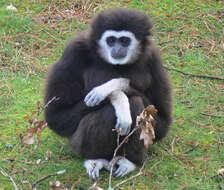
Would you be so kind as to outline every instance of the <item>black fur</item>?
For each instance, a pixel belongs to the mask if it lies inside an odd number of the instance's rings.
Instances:
[[[151,30],[153,25],[152,23],[144,13],[140,12],[141,11],[126,9],[120,8],[118,9],[112,9],[108,11],[104,11],[97,15],[93,20],[91,24],[91,30],[92,30],[91,34],[91,38],[92,40],[96,40],[100,39],[102,33],[107,30],[113,30],[120,31],[125,30],[134,33],[137,39],[142,40],[150,34],[150,28]]]
[[[132,91],[128,94],[134,128],[136,117],[147,105],[152,104],[158,109],[158,113],[156,117],[156,127],[155,131],[156,137],[156,141],[161,139],[167,135],[171,121],[172,104],[171,95],[171,89],[168,75],[163,68],[158,50],[154,46],[154,45],[148,38],[152,24],[146,15],[138,11],[123,9],[114,9],[107,12],[100,13],[93,21],[89,30],[72,39],[65,50],[60,60],[51,67],[46,84],[45,98],[44,101],[46,105],[53,97],[57,97],[58,99],[49,104],[45,111],[45,118],[50,128],[58,134],[68,138],[71,148],[76,154],[88,159],[101,158],[111,159],[116,145],[116,132],[112,132],[116,122],[116,118],[114,110],[108,100],[103,101],[100,105],[92,108],[86,106],[83,100],[88,92],[93,88],[106,82],[114,78],[129,78]],[[119,30],[128,30],[134,33],[137,38],[141,41],[142,51],[136,63],[122,66],[109,64],[99,57],[97,53],[97,41],[103,32],[108,29]],[[135,163],[140,163],[143,158],[144,149],[143,142],[139,140],[139,132],[136,132],[122,148],[118,154],[124,155],[131,161]]]

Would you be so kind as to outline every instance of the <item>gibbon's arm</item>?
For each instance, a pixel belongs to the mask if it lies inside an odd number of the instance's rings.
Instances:
[[[151,83],[149,87],[144,94],[147,98],[149,100],[150,104],[153,104],[158,111],[158,112],[155,117],[156,123],[155,133],[156,137],[154,141],[157,141],[165,137],[169,129],[169,125],[171,124],[172,120],[172,93],[171,86],[170,84],[168,75],[162,66],[162,63],[158,53],[154,51],[154,53],[149,61],[149,70],[151,73]]]
[[[151,83],[149,87],[146,91],[145,94],[152,104],[159,110],[158,115],[164,116],[165,117],[169,117],[170,114],[172,110],[172,91],[169,77],[162,65],[162,61],[159,55],[159,53],[156,49],[152,52],[152,56],[150,60],[148,60],[150,64],[149,65],[149,71],[151,74]]]
[[[111,80],[99,86],[93,88],[86,96],[84,100],[87,106],[92,107],[93,107],[100,104],[103,100],[107,98],[112,92],[116,91],[120,91],[127,92],[130,88],[129,83],[130,85],[130,80],[125,78],[114,78],[116,79],[111,79]]]
[[[113,106],[115,110],[115,112],[117,119],[116,126],[115,124],[115,129],[121,129],[120,134],[121,136],[126,135],[130,132],[131,127],[132,123],[132,120],[131,115],[129,102],[128,98],[124,92],[120,91],[113,91],[109,96],[110,101]]]
[[[49,73],[46,81],[44,101],[46,105],[52,98],[56,97],[56,99],[47,106],[45,110],[45,118],[47,123],[49,127],[57,133],[62,136],[68,137],[72,135],[76,129],[80,121],[83,116],[91,111],[95,110],[98,107],[91,108],[87,106],[83,101],[84,95],[83,72],[84,72],[86,60],[85,60],[87,53],[84,45],[80,43],[76,41],[71,41],[65,50],[63,54],[61,59],[52,66]]]
[[[114,108],[117,119],[115,127],[115,129],[121,129],[120,134],[122,136],[127,135],[130,131],[132,123],[132,121],[129,102],[128,98],[124,92],[128,92],[130,89],[130,85],[129,87],[130,80],[125,78],[115,78],[99,86],[93,88],[87,95],[84,100],[87,106],[92,107],[93,107],[100,104],[104,99],[108,97],[110,101]]]

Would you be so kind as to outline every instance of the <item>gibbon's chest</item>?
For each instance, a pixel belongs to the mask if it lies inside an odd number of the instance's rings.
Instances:
[[[106,82],[112,79],[117,78],[128,78],[134,86],[143,92],[148,89],[149,86],[151,81],[151,77],[149,72],[148,70],[144,68],[134,67],[124,67],[120,68],[116,67],[108,67],[94,66],[95,65],[88,67],[84,73],[84,82],[85,90],[89,91],[90,90],[95,87],[101,85]]]

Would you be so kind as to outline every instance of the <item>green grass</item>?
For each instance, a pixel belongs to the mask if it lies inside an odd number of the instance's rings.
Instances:
[[[84,187],[90,187],[92,182],[87,176],[83,167],[83,159],[76,157],[68,147],[66,139],[60,138],[47,128],[41,135],[40,143],[27,146],[21,141],[21,136],[26,136],[28,127],[30,127],[28,120],[33,118],[32,112],[36,110],[36,102],[42,101],[43,93],[44,79],[49,66],[60,57],[69,38],[78,32],[87,28],[91,17],[96,13],[107,8],[118,7],[127,7],[142,10],[151,17],[154,22],[154,34],[153,38],[160,49],[164,65],[191,73],[224,76],[224,50],[223,45],[224,1],[200,0],[179,1],[169,0],[147,0],[110,1],[96,0],[86,4],[81,1],[46,1],[30,1],[2,0],[0,4],[0,108],[0,167],[12,177],[20,189],[31,189],[30,184],[44,176],[66,169],[67,173],[49,178],[37,184],[37,189],[49,189],[49,182],[58,180],[69,189],[73,189],[77,185]],[[169,71],[174,89],[174,120],[169,135],[163,141],[152,146],[149,151],[150,159],[145,168],[143,175],[119,188],[124,189],[136,189],[171,190],[175,189],[184,190],[203,190],[224,189],[224,177],[217,175],[218,170],[224,166],[224,81],[189,77],[173,71]],[[14,189],[9,179],[0,173],[0,189]],[[106,190],[108,185],[108,173],[103,171],[98,184]],[[11,12],[6,10],[6,6],[11,4],[17,7],[18,12]],[[73,17],[64,10],[70,10],[76,8],[76,13]],[[45,160],[48,149],[52,152],[50,160]],[[223,117],[221,118],[201,115],[205,113]],[[122,180],[113,179],[114,185]],[[42,161],[37,164],[38,158]],[[42,114],[39,119],[43,118]]]

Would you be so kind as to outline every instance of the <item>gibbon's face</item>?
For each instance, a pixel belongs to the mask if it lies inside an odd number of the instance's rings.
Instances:
[[[134,62],[138,59],[138,55],[140,54],[140,42],[136,39],[135,35],[131,32],[123,30],[124,31],[106,30],[102,35],[99,41],[98,40],[99,49],[98,51],[100,56],[106,61],[114,65],[121,65],[130,64]]]

